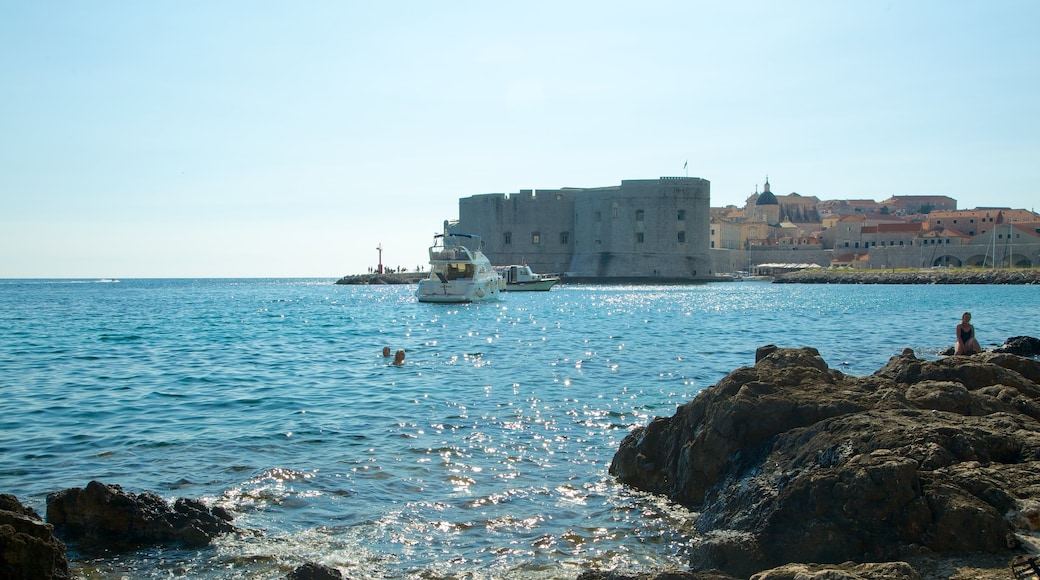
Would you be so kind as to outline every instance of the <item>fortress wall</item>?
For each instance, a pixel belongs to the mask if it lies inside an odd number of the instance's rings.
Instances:
[[[484,245],[483,250],[494,265],[520,264],[526,261],[535,272],[552,273],[564,271],[572,259],[574,240],[573,223],[575,190],[564,189],[560,190],[525,190],[512,194],[483,194],[460,199],[458,231],[480,235]]]
[[[692,278],[708,277],[713,270],[709,252],[710,182],[697,178],[662,178],[654,180],[625,180],[618,189],[585,192],[577,196],[575,203],[575,255],[568,272],[575,276],[586,278],[639,277]],[[679,241],[680,230],[684,236],[684,242]]]
[[[515,194],[483,194],[460,199],[458,231],[481,235],[486,255],[497,265],[526,262],[539,272],[564,272],[584,278],[617,278],[661,277],[685,279],[708,278],[715,271],[710,254],[710,182],[698,178],[668,177],[650,180],[626,180],[619,186],[596,188],[570,188],[554,190],[523,190]]]

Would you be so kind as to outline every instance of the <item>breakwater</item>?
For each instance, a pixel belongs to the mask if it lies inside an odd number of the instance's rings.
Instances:
[[[402,273],[365,274],[345,275],[334,283],[340,285],[376,285],[399,284],[416,284],[420,280],[426,278],[429,274],[425,272],[400,272]]]
[[[782,274],[775,277],[774,283],[823,284],[1012,284],[1016,285],[1040,284],[1040,269],[984,269],[961,268],[955,269],[920,270],[864,270],[830,269],[805,270]]]

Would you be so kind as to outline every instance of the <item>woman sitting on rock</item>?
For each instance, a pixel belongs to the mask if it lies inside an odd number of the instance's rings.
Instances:
[[[971,316],[970,312],[965,312],[962,316],[962,322],[956,326],[957,339],[955,355],[968,355],[978,353],[982,350],[975,337],[974,327],[970,322]]]

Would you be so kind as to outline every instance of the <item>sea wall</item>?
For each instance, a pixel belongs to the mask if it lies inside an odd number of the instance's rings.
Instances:
[[[824,269],[803,270],[775,276],[774,283],[831,284],[1040,284],[1040,269],[984,269],[964,268],[960,269],[910,270],[904,271],[882,270]]]

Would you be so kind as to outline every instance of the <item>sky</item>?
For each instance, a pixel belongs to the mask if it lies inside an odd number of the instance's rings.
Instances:
[[[773,192],[831,199],[885,199],[892,195],[948,195],[963,209],[998,206],[1036,209],[1040,174],[1040,3],[1033,0],[944,1],[668,1],[430,2],[153,0],[71,2],[0,0],[0,278],[329,277],[366,272],[382,257],[387,268],[424,266],[433,235],[458,214],[458,199],[478,194],[618,185],[624,180],[690,175],[711,181],[711,206],[740,205],[768,178]]]

